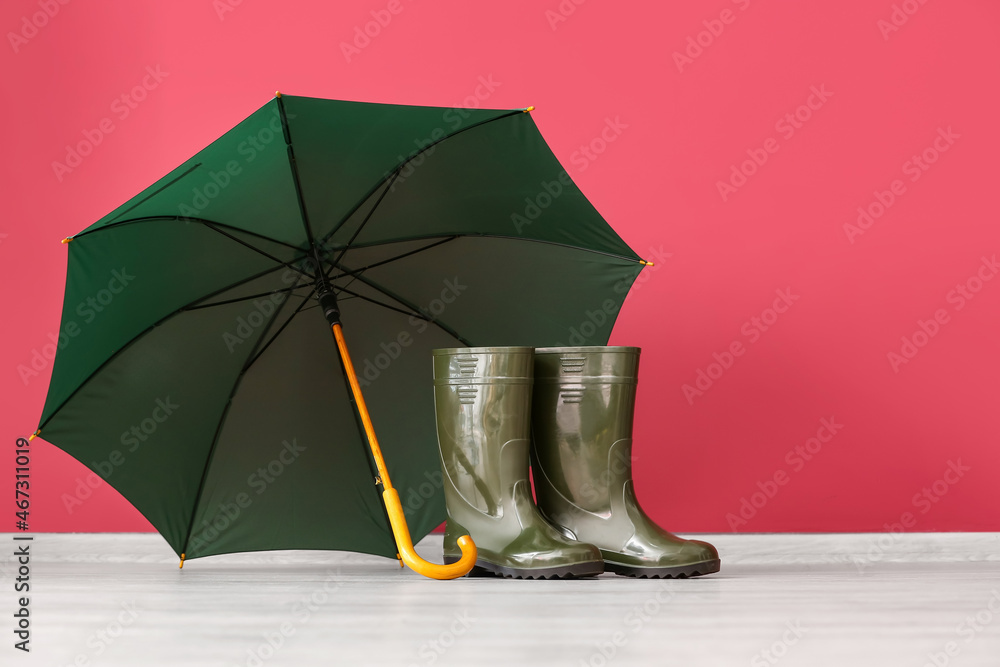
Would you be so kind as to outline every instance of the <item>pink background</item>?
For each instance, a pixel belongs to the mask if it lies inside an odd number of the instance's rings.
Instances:
[[[44,399],[51,363],[24,380],[21,374],[58,330],[67,249],[59,243],[159,178],[282,90],[291,94],[394,103],[512,108],[536,105],[534,119],[573,178],[629,245],[657,266],[646,271],[625,304],[611,342],[643,347],[635,452],[638,494],[652,515],[673,531],[879,531],[909,514],[907,530],[1000,530],[997,496],[1000,280],[975,281],[1000,248],[996,211],[1000,5],[986,0],[795,2],[791,0],[700,0],[681,3],[560,0],[280,2],[276,0],[73,1],[41,0],[57,11],[35,34],[23,22],[42,9],[38,0],[8,0],[0,4],[6,155],[1,165],[7,205],[0,227],[5,315],[2,333],[2,442],[12,449],[16,437],[34,431]],[[148,531],[145,520],[105,484],[87,496],[85,467],[43,441],[34,444],[32,529],[52,531]],[[113,128],[78,167],[57,177],[52,163],[107,118]],[[390,5],[401,10],[349,60],[340,47]],[[889,359],[938,311],[943,322],[904,364]],[[165,72],[129,111],[117,100],[144,83],[148,67]],[[879,213],[875,191],[890,206],[866,228],[849,233],[861,206]],[[755,154],[762,165],[744,164],[748,176],[723,196],[718,185]],[[782,314],[769,311],[779,289],[795,296]],[[606,145],[599,138],[609,119],[623,125]],[[5,453],[0,462],[9,481],[14,456]],[[971,280],[971,300],[952,291]],[[911,162],[927,150],[926,172]],[[820,431],[823,418],[841,426]],[[741,356],[724,355],[737,341]],[[770,322],[765,332],[751,318]]]

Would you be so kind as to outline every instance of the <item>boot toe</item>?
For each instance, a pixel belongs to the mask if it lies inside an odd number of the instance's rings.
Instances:
[[[715,546],[703,541],[683,539],[680,543],[664,549],[660,554],[653,553],[650,565],[656,567],[669,567],[694,564],[718,560],[719,556]]]
[[[548,548],[525,549],[521,547],[510,548],[499,553],[481,551],[473,572],[484,574],[488,573],[516,579],[554,579],[597,576],[604,572],[604,562],[599,549],[593,545],[582,543],[574,544],[558,544]]]
[[[528,552],[520,552],[508,555],[508,559],[517,567],[535,569],[535,568],[546,569],[581,563],[604,563],[600,550],[596,547],[589,544],[580,543],[578,544],[555,545],[547,550]]]
[[[550,568],[582,563],[604,563],[600,548],[588,543],[571,541],[546,525],[542,525],[536,530],[523,532],[521,536],[504,551],[508,558],[516,562],[518,567],[529,568]]]
[[[699,562],[715,560],[719,560],[719,555],[717,549],[710,543],[698,540],[687,540],[688,551],[692,559],[691,562]]]

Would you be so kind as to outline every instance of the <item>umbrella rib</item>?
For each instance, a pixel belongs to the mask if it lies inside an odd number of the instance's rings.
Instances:
[[[235,380],[221,414],[206,458],[203,472],[195,495],[183,548],[181,553],[186,553],[193,532],[195,516],[200,504],[200,500],[225,422],[232,405],[232,401],[239,387],[244,376],[252,362],[245,364]],[[283,309],[286,302],[279,305],[268,319],[267,324],[250,353],[247,357],[255,355],[262,342],[276,319]]]
[[[432,320],[421,313],[408,311],[379,301],[350,290],[345,287],[335,287],[338,291],[347,293],[352,296],[347,299],[337,299],[344,302],[350,298],[358,298],[362,300],[373,304],[378,305],[401,314],[413,316],[425,321],[432,322]]]
[[[351,279],[344,285],[337,288],[342,292],[348,291],[348,289],[353,282],[359,278],[368,268],[361,268],[363,269],[358,269],[356,274],[352,275]]]
[[[112,220],[119,218],[140,205],[160,192],[181,179],[202,165],[200,162],[195,164],[185,171],[173,179],[145,197],[117,215]]]
[[[386,195],[391,189],[393,184],[400,173],[402,167],[400,166],[395,171],[375,203],[360,224],[348,242],[333,262],[334,265],[338,264],[371,218],[378,207]]]
[[[310,293],[304,297],[302,302],[275,333],[265,345],[256,354],[247,364],[242,372],[245,373],[263,354],[298,314],[303,310],[305,305],[309,302],[316,290],[315,285]]]
[[[412,315],[420,317],[440,328],[445,332],[461,342],[467,346],[472,346],[472,343],[458,333],[452,328],[438,319],[434,318],[430,318],[422,314],[421,309],[411,302],[383,287],[371,279],[364,277],[359,273],[348,270],[344,267],[338,266],[339,270],[340,269],[388,297],[404,305],[413,310]]]
[[[262,349],[260,349],[249,363],[247,363],[240,375],[241,378],[249,369],[264,353],[298,314],[304,310],[309,310],[304,307],[311,299],[316,290],[315,285],[313,290],[299,305]],[[366,434],[360,421],[360,417],[356,408],[352,410],[355,417],[355,423],[362,442],[366,441]],[[369,466],[373,479],[377,479],[377,473],[370,455],[369,450],[365,450],[365,458]],[[194,516],[194,512],[192,512],[192,517],[190,522],[189,533],[186,538],[185,543],[190,539],[190,531],[193,526]],[[388,525],[390,522],[384,504],[378,503],[382,507],[384,516]],[[348,392],[349,399],[353,406],[354,402],[353,394]],[[341,368],[343,372],[343,360],[341,359]],[[315,304],[309,308],[314,307],[319,304]],[[200,496],[201,490],[198,491]]]
[[[334,277],[330,276],[335,267],[333,264],[325,274],[328,281],[332,281],[337,279],[346,275],[351,275],[352,277],[348,284],[337,288],[342,291],[348,291],[347,288],[367,270],[419,253],[452,240],[458,237],[450,237],[442,240],[379,262],[355,269],[356,273],[351,274],[341,273]]]
[[[300,213],[300,217],[305,230],[310,248],[315,251],[316,246],[304,199],[298,170],[288,122],[282,98],[279,94],[276,98],[282,126],[282,133],[287,149],[286,150]]]
[[[459,236],[450,236],[441,240],[384,260],[358,268],[356,271],[363,271],[378,267],[392,262],[401,259],[411,256],[454,240]],[[347,273],[342,273],[332,276],[327,273],[327,279],[332,281],[349,274]],[[335,267],[331,264],[330,274]],[[351,248],[356,249],[357,247]]]
[[[396,174],[409,162],[436,145],[467,131],[488,123],[524,113],[524,110],[515,110],[489,119],[483,120],[444,136],[436,141],[429,143],[400,162],[391,173]],[[334,228],[319,241],[321,246],[336,233],[364,203],[375,192],[384,184],[389,177],[390,172],[387,172],[377,184],[371,188]]]
[[[280,259],[236,237],[221,230],[209,222],[204,222],[205,226],[242,245],[290,269],[315,280],[315,276],[292,265],[291,262],[284,262]]]
[[[291,287],[274,290],[241,297],[186,307],[181,309],[183,311],[190,311],[249,300],[262,297],[271,296],[286,292],[291,292],[304,287],[308,286],[308,282],[304,284],[298,284]]]
[[[74,240],[82,237],[128,224],[159,221],[181,221],[202,224],[210,224],[247,234],[296,251],[302,252],[304,249],[298,246],[266,236],[262,234],[223,223],[195,217],[158,215],[154,216],[146,216],[119,221],[96,229],[86,230],[72,237]]]
[[[94,376],[147,333],[179,313],[185,312],[192,306],[244,284],[252,281],[278,270],[279,267],[274,267],[233,283],[188,303],[167,314],[145,329],[141,331],[112,354],[88,375],[60,404],[39,427],[40,430],[45,427],[51,420]]]
[[[279,266],[270,268],[243,279],[242,279],[188,303],[178,309],[163,319],[178,312],[186,311],[199,304],[213,297],[252,281],[274,272],[282,267]]]
[[[360,244],[352,247],[352,249],[361,249],[410,241],[427,240],[445,236],[459,238],[489,238],[547,244],[615,258],[638,264],[641,261],[631,257],[562,242],[549,240],[481,232],[445,232],[409,237],[404,237]]]
[[[164,183],[162,187],[157,188],[155,192],[151,192],[147,195],[111,219],[119,218],[141,204],[143,204],[150,199],[161,193],[172,185],[186,176],[196,169],[201,166],[201,161],[193,165],[182,174],[178,174],[176,178],[171,179],[169,183]]]

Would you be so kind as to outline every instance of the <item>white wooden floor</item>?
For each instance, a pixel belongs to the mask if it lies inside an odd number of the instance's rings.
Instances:
[[[580,581],[528,581],[474,578],[441,583],[424,579],[386,559],[330,552],[276,552],[234,555],[189,561],[182,572],[163,540],[156,534],[37,535],[32,545],[32,653],[28,656],[12,648],[15,564],[9,555],[2,567],[0,664],[45,666],[201,666],[422,665],[554,665],[602,667],[606,665],[764,665],[1000,666],[1000,533],[958,534],[894,535],[704,535],[720,549],[722,573],[681,581],[634,580],[610,575]],[[427,559],[440,561],[440,536],[427,538],[418,548]],[[0,535],[11,546],[12,535]]]

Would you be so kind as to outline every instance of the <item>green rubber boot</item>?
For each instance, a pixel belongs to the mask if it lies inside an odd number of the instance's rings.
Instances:
[[[636,498],[631,472],[632,431],[640,349],[633,347],[536,348],[534,396],[532,410],[532,470],[538,505],[544,516],[567,536],[600,547],[606,570],[620,575],[655,578],[682,578],[718,572],[721,566],[716,548],[706,542],[682,539],[659,527],[642,509]]]
[[[469,533],[478,547],[478,557],[472,573],[531,579],[594,576],[604,571],[602,555],[595,546],[568,539],[544,520],[533,500],[529,480],[529,448],[533,353],[530,347],[444,348],[433,352],[434,387],[437,429],[448,518],[444,540],[444,562],[453,564],[462,554],[455,540]]]

